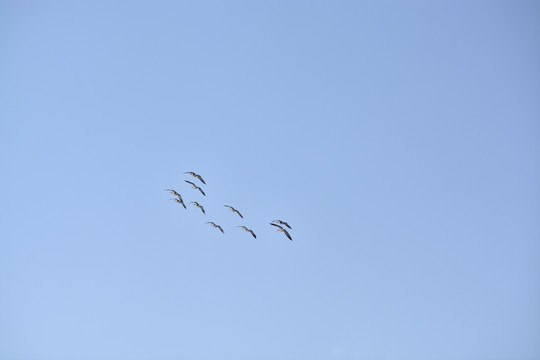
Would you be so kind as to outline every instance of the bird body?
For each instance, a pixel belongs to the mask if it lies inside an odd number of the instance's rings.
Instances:
[[[206,222],[208,223],[215,228],[217,228],[223,233],[224,233],[223,228],[222,230],[221,226],[218,225],[213,222]]]
[[[250,229],[246,228],[248,227],[242,226],[236,226],[241,228],[245,231],[251,233],[251,234],[255,239],[256,237],[256,236],[254,232]]]
[[[203,206],[196,202],[189,202],[195,205],[196,207],[200,208],[204,215],[205,213],[205,211]]]
[[[270,224],[279,228],[277,230],[284,233],[287,237],[288,239],[292,241],[292,238],[288,232],[284,228],[279,225],[271,223]]]
[[[224,206],[229,208],[231,211],[236,213],[242,218],[243,218],[242,214],[237,210],[231,206],[228,205],[224,205]]]
[[[194,177],[198,178],[202,183],[206,185],[206,184],[202,177],[199,175],[193,172],[186,172],[183,174],[189,174]]]
[[[276,220],[272,221],[278,224],[283,225],[284,225],[290,229],[292,229],[287,223],[281,220]]]
[[[206,196],[203,190],[195,184],[192,182],[185,180],[185,182],[191,184],[192,186],[192,188],[197,189],[205,196]]]

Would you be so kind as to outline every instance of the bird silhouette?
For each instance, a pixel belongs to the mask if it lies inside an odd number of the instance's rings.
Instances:
[[[192,188],[197,189],[205,196],[206,196],[203,190],[195,184],[192,182],[186,180],[184,181],[192,185]]]
[[[196,207],[200,208],[204,215],[205,213],[205,211],[203,206],[196,202],[189,202],[195,205]]]
[[[206,184],[202,177],[199,175],[193,172],[186,172],[183,174],[189,174],[194,177],[198,178],[202,183],[206,185]]]
[[[242,218],[243,218],[242,214],[237,210],[233,207],[228,205],[224,205],[224,206],[229,208],[231,211],[236,213]]]
[[[279,228],[276,230],[282,232],[286,235],[288,239],[292,241],[292,238],[288,232],[284,228],[279,225],[271,223],[270,224]]]
[[[181,204],[185,209],[187,209],[185,204],[184,204],[183,200],[179,194],[178,197],[179,198],[172,198],[168,200],[173,200],[177,203]]]
[[[256,237],[256,236],[254,232],[250,229],[246,228],[248,227],[242,226],[238,226],[236,227],[240,227],[245,231],[251,233],[251,234],[255,239]]]
[[[223,228],[222,230],[221,226],[218,225],[213,222],[205,222],[211,224],[211,226],[215,227],[213,228],[217,228],[223,233],[224,233]]]
[[[281,220],[276,220],[272,221],[278,224],[283,225],[284,225],[290,229],[292,229],[287,223]]]
[[[172,194],[176,196],[180,196],[179,192],[178,194],[174,189],[166,189],[163,191],[168,191]]]

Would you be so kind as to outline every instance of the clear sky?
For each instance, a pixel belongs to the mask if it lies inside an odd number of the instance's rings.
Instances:
[[[216,360],[289,359],[434,360],[540,360],[540,3],[536,1],[425,1],[0,1],[0,359],[5,360]],[[166,188],[178,189],[186,202],[199,201],[206,209],[206,217],[190,203],[186,211],[171,200]],[[206,179],[206,198],[183,182],[193,170]],[[292,242],[268,223],[276,218],[290,222]],[[244,220],[224,208],[224,203],[240,209]],[[204,222],[214,221],[224,227],[225,235]],[[257,240],[241,230],[239,224],[255,230]]]

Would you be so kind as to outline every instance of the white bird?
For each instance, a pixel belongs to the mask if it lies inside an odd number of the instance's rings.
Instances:
[[[250,229],[246,228],[248,227],[242,226],[238,226],[236,227],[240,227],[245,231],[251,233],[251,234],[255,239],[256,237],[256,236],[254,232]]]
[[[200,208],[204,215],[205,213],[205,211],[203,206],[196,202],[189,202],[195,205],[196,207]]]
[[[187,209],[185,204],[184,204],[183,200],[179,194],[178,197],[179,198],[172,198],[168,200],[173,200],[177,203],[181,204],[185,209]]]
[[[273,220],[273,222],[278,223],[276,224],[284,225],[290,229],[292,229],[287,223],[281,220]]]
[[[202,183],[206,185],[206,184],[202,177],[199,175],[193,172],[186,172],[183,174],[189,174],[194,177],[198,178]]]
[[[277,230],[285,233],[285,234],[289,239],[290,240],[292,241],[292,238],[288,232],[284,228],[279,225],[271,223],[270,224],[279,228]]]
[[[205,196],[206,196],[203,190],[195,184],[192,182],[186,180],[184,181],[192,185],[192,188],[197,189]]]
[[[213,222],[205,222],[211,224],[214,228],[218,228],[222,233],[224,233],[223,228],[222,230],[221,226],[218,225]]]
[[[225,205],[223,206],[228,207],[231,211],[235,212],[242,218],[243,218],[242,214],[237,210],[231,206],[227,205]]]

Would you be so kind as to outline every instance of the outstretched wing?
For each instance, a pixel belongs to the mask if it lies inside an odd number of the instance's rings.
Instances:
[[[224,233],[223,228],[222,230],[221,226],[217,225],[217,228],[223,233]]]
[[[283,222],[281,223],[290,229],[292,229],[288,224],[287,222]]]
[[[288,239],[292,241],[292,238],[288,232],[284,229],[283,230],[283,231],[288,238]]]
[[[201,211],[202,209],[203,214],[205,214],[205,211],[203,206],[201,205],[200,204]]]
[[[178,195],[179,197],[180,198],[176,201],[183,205],[184,208],[187,209],[185,204],[184,203],[182,198]]]
[[[241,218],[243,218],[242,214],[237,210],[235,208],[233,211],[237,213]]]
[[[254,232],[252,230],[248,229],[248,230],[252,235],[255,239],[256,237],[256,236]]]
[[[269,224],[277,227],[283,230],[283,229],[284,228],[279,225],[272,223]]]
[[[206,185],[205,181],[203,179],[200,175],[196,175],[196,176],[202,183]]]
[[[184,181],[194,186],[197,186],[192,182],[186,180]]]
[[[199,187],[197,187],[200,192],[205,196],[206,196],[203,190]]]

